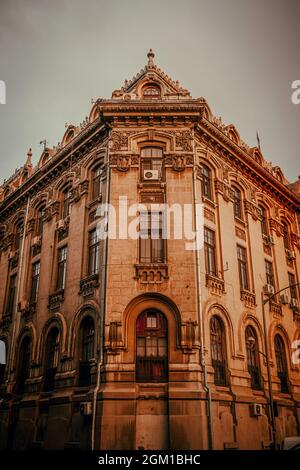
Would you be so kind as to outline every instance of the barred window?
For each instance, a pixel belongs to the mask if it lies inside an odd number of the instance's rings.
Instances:
[[[102,186],[102,180],[101,176],[102,172],[100,166],[97,166],[92,172],[92,198],[94,199],[98,198],[101,194]]]
[[[258,390],[261,389],[260,369],[259,364],[259,358],[258,341],[257,336],[255,330],[250,326],[246,326],[245,337],[246,341],[247,359],[248,370],[251,377],[251,387]]]
[[[288,275],[290,290],[291,299],[296,299],[298,298],[297,289],[296,283],[296,279],[294,274],[289,272]]]
[[[14,275],[10,277],[8,290],[7,297],[5,313],[7,315],[12,315],[13,312],[15,299],[17,282],[17,275]]]
[[[168,380],[168,353],[167,322],[165,317],[161,312],[154,310],[151,310],[141,313],[137,320],[136,327],[136,378],[138,382],[164,382]]]
[[[165,262],[165,241],[163,238],[163,212],[142,212],[140,215],[140,263],[161,263]]]
[[[212,200],[212,173],[210,169],[210,168],[205,165],[203,165],[202,168],[202,195],[210,200]]]
[[[39,285],[40,273],[40,262],[37,262],[32,265],[32,271],[31,286],[30,303],[34,303],[37,301],[37,297]]]
[[[238,245],[237,246],[237,251],[238,265],[239,273],[240,285],[241,289],[245,290],[249,290],[248,266],[247,259],[247,252],[245,247]]]
[[[275,347],[275,352],[277,368],[277,374],[280,380],[280,389],[282,393],[289,393],[288,379],[287,364],[285,348],[284,343],[280,335],[276,334],[274,341]]]
[[[261,231],[262,235],[268,235],[268,227],[267,212],[266,208],[264,206],[260,206],[261,216]]]
[[[91,384],[91,365],[90,361],[94,356],[94,322],[92,318],[88,316],[84,318],[82,322],[81,322],[79,335],[80,343],[79,349],[80,353],[79,364],[79,386],[87,386]]]
[[[266,279],[267,284],[269,284],[275,287],[275,282],[274,278],[273,265],[271,261],[265,260]]]
[[[214,369],[214,381],[216,385],[227,385],[227,371],[226,348],[226,342],[225,338],[224,325],[222,321],[218,316],[214,315],[211,319],[210,324],[210,337],[211,351],[212,365]]]
[[[215,233],[215,232],[205,227],[204,230],[204,247],[205,257],[206,273],[213,276],[217,276],[216,250]]]
[[[58,259],[57,280],[57,290],[61,290],[65,288],[66,274],[67,253],[67,246],[64,247],[59,249],[58,252]]]
[[[25,336],[22,341],[20,346],[18,360],[18,367],[16,383],[16,394],[23,394],[25,390],[25,383],[29,376],[30,365],[31,351],[31,341],[29,336]]]
[[[71,190],[71,185],[69,185],[63,190],[62,197],[62,218],[64,219],[68,217],[70,213],[70,208]]]
[[[55,327],[50,330],[47,337],[45,352],[45,364],[44,387],[44,391],[52,391],[54,388],[54,383],[55,377],[57,370],[59,358],[59,330]]]
[[[90,275],[97,274],[99,271],[99,250],[100,246],[99,241],[99,232],[96,228],[89,232],[89,243],[88,264],[88,274]]]
[[[240,219],[244,218],[243,217],[242,204],[242,194],[240,190],[238,188],[234,187],[233,188],[233,199],[234,217]]]

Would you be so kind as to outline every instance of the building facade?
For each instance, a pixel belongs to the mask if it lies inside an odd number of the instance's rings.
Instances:
[[[0,338],[7,351],[1,369],[0,435],[1,448],[88,449],[264,449],[288,436],[298,435],[300,419],[300,374],[295,345],[300,338],[299,283],[300,243],[298,221],[300,202],[297,184],[290,186],[279,167],[274,167],[265,160],[259,148],[251,148],[244,143],[233,125],[225,125],[220,118],[216,118],[203,98],[193,99],[189,93],[157,67],[150,49],[147,65],[108,100],[99,99],[93,104],[89,117],[78,126],[69,125],[58,147],[44,149],[37,166],[33,167],[29,150],[26,164],[0,187]],[[203,235],[203,247],[187,250],[185,237],[164,237],[165,206],[190,208],[194,231]],[[132,217],[137,204],[139,216],[138,237],[128,236],[123,207],[130,208]],[[203,210],[200,228],[196,208],[201,206]],[[116,220],[116,235],[110,233],[114,216]],[[107,202],[114,208],[114,213],[103,210]],[[175,216],[170,215],[170,229],[175,228]]]

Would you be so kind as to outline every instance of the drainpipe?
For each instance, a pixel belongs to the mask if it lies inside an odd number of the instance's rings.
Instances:
[[[17,282],[14,302],[12,319],[13,323],[12,339],[11,342],[9,356],[8,373],[7,377],[9,382],[13,366],[13,361],[14,351],[15,345],[16,333],[19,329],[20,321],[20,315],[17,315],[17,310],[21,285],[24,260],[24,252],[25,240],[26,228],[28,219],[30,200],[30,196],[28,196],[25,217],[24,222],[22,239],[20,247],[19,258],[19,267],[17,275]]]
[[[193,150],[194,156],[193,179],[193,194],[194,216],[194,220],[196,236],[196,276],[197,298],[197,304],[198,318],[200,341],[200,362],[203,372],[203,386],[207,396],[207,418],[208,440],[208,446],[209,450],[213,450],[213,440],[212,417],[212,404],[211,391],[208,385],[207,376],[207,370],[205,360],[205,351],[203,327],[202,297],[201,292],[201,280],[200,259],[200,255],[198,247],[199,237],[199,232],[197,211],[198,200],[196,186],[196,158],[195,147],[194,128],[193,130]]]
[[[101,311],[100,328],[99,355],[97,369],[97,375],[96,386],[94,390],[93,399],[92,431],[91,438],[91,450],[95,450],[96,419],[97,411],[97,396],[100,389],[101,383],[101,368],[103,364],[104,354],[105,323],[106,303],[107,262],[108,256],[108,222],[109,212],[106,214],[107,218],[107,235],[104,241],[103,260],[102,267],[101,284]],[[110,175],[109,152],[109,146],[111,130],[109,127],[108,143],[108,147],[106,159],[106,177],[107,175],[106,184],[106,193],[105,202],[109,204],[110,186]]]

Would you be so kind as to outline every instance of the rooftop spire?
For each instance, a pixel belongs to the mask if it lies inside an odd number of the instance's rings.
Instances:
[[[31,159],[32,157],[32,150],[30,147],[27,153],[27,159],[25,165],[25,166],[30,165],[32,165]]]
[[[153,49],[150,49],[147,55],[148,59],[148,66],[153,66],[154,64],[154,59],[155,55],[153,51],[151,50]]]

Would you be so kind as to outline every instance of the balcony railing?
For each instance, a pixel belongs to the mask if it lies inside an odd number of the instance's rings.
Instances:
[[[136,373],[136,378],[138,382],[165,382],[168,380],[168,376],[167,359],[162,357],[163,358],[157,357],[138,357],[136,367],[137,368]]]

